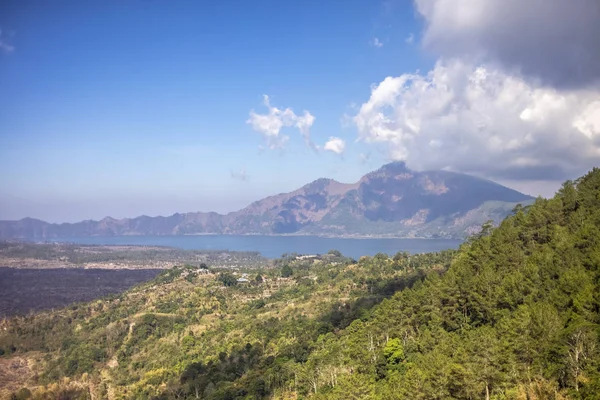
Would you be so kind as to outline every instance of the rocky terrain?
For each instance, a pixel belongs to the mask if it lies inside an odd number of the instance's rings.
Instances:
[[[358,182],[348,184],[329,179],[319,179],[295,191],[268,197],[253,203],[241,210],[224,215],[212,212],[195,212],[155,217],[144,216],[119,220],[107,217],[99,221],[90,220],[71,224],[53,224],[29,218],[16,221],[0,221],[0,238],[45,238],[126,235],[238,234],[305,234],[330,236],[381,237],[438,237],[461,238],[474,232],[487,220],[498,222],[508,215],[517,204],[527,205],[534,201],[531,197],[493,182],[462,174],[445,171],[416,172],[407,168],[404,163],[396,161],[362,177]]]

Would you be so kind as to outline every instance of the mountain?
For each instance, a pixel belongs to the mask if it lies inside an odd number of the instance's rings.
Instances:
[[[462,237],[474,232],[486,221],[491,219],[498,222],[508,215],[517,204],[531,204],[533,198],[493,182],[467,175],[445,171],[411,171],[403,162],[394,162],[362,177],[358,182],[350,184],[341,183],[331,179],[319,179],[295,191],[268,197],[253,203],[241,210],[224,215],[212,212],[179,213],[166,217],[141,217],[119,220],[107,217],[99,221],[88,220],[76,223],[51,224],[43,221],[27,218],[17,221],[0,221],[0,238],[45,238],[124,235],[236,234],[305,234],[335,236],[425,237]]]
[[[232,270],[209,264],[207,268],[176,264],[153,279],[122,294],[19,317],[0,319],[0,399],[86,399],[321,400],[378,399],[599,400],[600,384],[600,168],[573,182],[567,182],[552,199],[537,199],[532,206],[505,219],[496,229],[486,230],[457,249],[425,254],[379,254],[354,261],[334,251],[318,257],[287,256],[270,263]],[[19,254],[58,255],[53,246],[34,244]],[[48,301],[32,288],[29,303]],[[49,284],[43,283],[40,292],[47,292]]]

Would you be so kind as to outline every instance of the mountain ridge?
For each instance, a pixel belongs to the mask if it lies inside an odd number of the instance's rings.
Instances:
[[[412,171],[402,162],[393,162],[366,174],[355,183],[344,183],[328,178],[320,178],[290,192],[273,195],[253,202],[242,209],[224,214],[213,212],[192,212],[153,217],[144,215],[133,218],[116,219],[108,216],[97,221],[89,220],[73,223],[50,223],[29,217],[16,221],[0,221],[0,237],[46,239],[65,237],[92,236],[226,234],[255,235],[311,235],[341,237],[463,237],[474,232],[484,222],[490,219],[499,222],[518,204],[528,204],[534,201],[532,197],[485,179],[448,171]]]

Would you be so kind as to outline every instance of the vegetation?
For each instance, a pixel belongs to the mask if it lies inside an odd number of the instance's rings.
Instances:
[[[225,267],[243,267],[247,268],[268,265],[269,260],[256,252],[245,252],[210,250],[188,250],[158,246],[108,245],[86,245],[66,243],[31,243],[15,241],[0,241],[0,261],[3,266],[15,266],[19,267],[23,260],[27,260],[29,265],[35,265],[34,260],[44,261],[43,265],[53,265],[48,262],[55,263],[56,267],[85,265],[92,264],[97,268],[107,268],[117,266],[131,268],[157,268],[161,269],[170,268],[174,263],[194,265],[206,269],[208,264]]]
[[[219,274],[218,279],[223,285],[228,287],[237,285],[237,278],[232,274],[228,272],[223,272]]]
[[[281,270],[281,276],[285,278],[289,277],[293,275],[293,271],[291,267],[288,265],[284,265]]]
[[[262,399],[266,398],[369,399],[600,399],[600,170],[596,169],[575,182],[566,182],[554,199],[539,199],[526,210],[519,208],[495,229],[486,229],[455,251],[418,255],[400,253],[391,258],[382,254],[353,261],[332,253],[316,260],[285,256],[275,267],[252,272],[262,276],[243,285],[226,286],[219,272],[205,274],[191,267],[178,267],[116,298],[98,301],[55,312],[6,320],[0,328],[0,347],[5,353],[1,359],[27,357],[35,373],[21,385],[29,391],[13,390],[14,395],[47,398]],[[286,265],[293,273],[283,277]]]

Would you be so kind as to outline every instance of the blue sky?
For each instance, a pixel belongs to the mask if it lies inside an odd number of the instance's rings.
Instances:
[[[152,215],[201,210],[231,211],[265,195],[291,190],[323,175],[348,182],[387,161],[385,155],[374,154],[366,165],[357,160],[363,149],[353,143],[356,134],[341,122],[344,114],[369,94],[369,86],[394,71],[413,71],[428,64],[421,53],[403,40],[419,29],[411,4],[388,4],[359,0],[340,2],[222,1],[58,1],[3,1],[0,11],[0,29],[14,50],[0,56],[0,167],[2,171],[0,193],[12,210],[1,218],[17,218],[29,215],[55,220],[98,218],[108,214],[120,217],[148,213]],[[261,95],[269,95],[273,105],[300,113],[306,108],[317,118],[310,132],[315,142],[324,142],[331,136],[345,138],[348,143],[344,156],[308,150],[299,135],[289,128],[290,141],[284,150],[261,151],[262,139],[246,122],[251,109],[266,113]],[[383,48],[372,45],[375,38],[383,42]],[[246,180],[231,178],[241,176],[245,170]]]
[[[428,8],[417,3],[441,3],[445,0],[335,1],[173,1],[159,0],[49,1],[3,0],[0,9],[0,220],[30,216],[52,221],[69,221],[110,216],[164,215],[192,211],[234,211],[266,195],[289,191],[322,176],[349,182],[393,159],[403,159],[416,169],[441,168],[479,174],[534,194],[551,192],[561,177],[538,176],[539,158],[514,154],[514,168],[528,167],[528,181],[521,180],[518,173],[480,168],[473,156],[450,159],[437,155],[454,138],[457,143],[455,127],[432,127],[445,137],[418,136],[406,138],[406,126],[413,130],[414,115],[418,115],[420,131],[432,110],[425,110],[428,95],[439,98],[435,93],[402,91],[397,88],[418,88],[419,78],[437,88],[460,66],[436,48],[422,45],[422,38],[437,22]],[[293,116],[277,133],[277,138],[290,137],[282,146],[272,145],[265,131],[250,124],[251,112],[271,118],[262,96],[269,95],[270,106],[282,112],[289,107]],[[306,110],[315,119],[309,127],[313,148],[307,145],[295,125]],[[378,126],[377,115],[393,109],[384,127]],[[344,148],[325,145],[334,137],[346,144]],[[460,154],[463,148],[447,148],[444,154]],[[406,87],[404,74],[417,74]],[[375,95],[377,86],[386,100],[378,101]],[[580,171],[567,165],[560,171]],[[436,120],[449,121],[437,111]],[[578,111],[590,102],[572,106]],[[494,158],[500,147],[488,150]],[[444,76],[431,84],[439,72]],[[397,77],[395,81],[383,81],[387,77]],[[524,100],[523,109],[532,106]],[[482,157],[491,160],[483,150]]]

